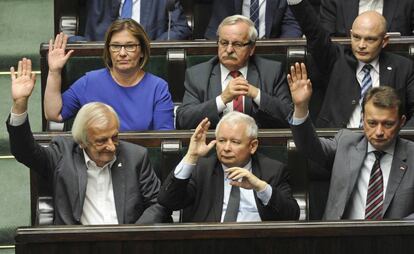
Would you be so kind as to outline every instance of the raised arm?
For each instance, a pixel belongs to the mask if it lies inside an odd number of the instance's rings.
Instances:
[[[16,74],[14,67],[10,67],[12,84],[11,90],[13,103],[12,109],[12,113],[17,114],[21,114],[27,111],[28,100],[32,93],[35,84],[36,78],[34,73],[32,73],[32,64],[30,59],[23,58],[22,60],[18,62],[18,69]]]
[[[45,116],[47,120],[55,121],[60,122],[63,120],[61,114],[62,105],[61,86],[61,72],[64,66],[69,58],[73,52],[73,50],[68,51],[67,53],[65,52],[68,36],[62,33],[61,33],[56,36],[54,43],[52,39],[49,42],[48,63],[49,69],[44,99],[44,104]]]

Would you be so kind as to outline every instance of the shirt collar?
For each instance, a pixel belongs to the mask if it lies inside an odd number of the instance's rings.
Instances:
[[[392,143],[391,143],[389,147],[382,151],[385,152],[387,154],[391,154],[389,155],[393,156],[395,148],[396,140],[395,138]],[[376,149],[371,145],[372,144],[368,142],[367,153],[368,154],[372,152],[378,150]]]
[[[373,70],[377,73],[379,73],[379,57],[377,57],[369,63],[365,63],[358,60],[357,74],[361,72],[363,67],[367,64],[369,64],[373,67],[372,70]]]
[[[221,78],[221,83],[223,83],[229,76],[230,70],[229,70],[222,64],[220,64]],[[247,79],[247,72],[248,68],[247,65],[238,70],[245,79]]]

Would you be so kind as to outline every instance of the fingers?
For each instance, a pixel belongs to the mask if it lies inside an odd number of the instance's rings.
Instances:
[[[302,79],[307,80],[308,78],[307,71],[306,67],[304,63],[300,63],[300,67],[302,75]]]
[[[16,78],[15,70],[13,66],[10,68],[11,75],[11,79],[13,82]]]
[[[17,77],[20,77],[22,74],[22,61],[21,59],[18,63],[18,66]]]
[[[247,176],[250,172],[245,169],[238,167],[233,167],[228,169],[224,172],[228,173],[227,178],[233,180],[233,181],[237,181],[242,178]]]
[[[49,47],[48,51],[50,54],[53,48],[53,39],[50,39],[49,42]]]
[[[208,129],[210,125],[210,123],[207,117],[201,121],[195,130],[193,136],[194,137],[198,139],[202,137],[202,136]]]
[[[60,33],[56,35],[54,43],[54,47],[52,48],[56,49],[61,47],[62,43],[62,33]]]
[[[73,53],[75,51],[73,50],[69,50],[65,56],[65,61],[67,61]]]
[[[216,140],[214,140],[210,141],[210,142],[207,146],[207,148],[209,151],[214,147],[217,142]]]
[[[61,45],[62,49],[65,49],[67,44],[68,36],[65,34],[61,33],[62,35],[62,43],[61,41],[62,44]]]

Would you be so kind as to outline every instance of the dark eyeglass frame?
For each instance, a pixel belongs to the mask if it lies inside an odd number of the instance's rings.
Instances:
[[[140,45],[141,44],[109,44],[109,47],[110,51],[115,52],[120,52],[123,47],[127,52],[135,52]]]
[[[246,43],[235,41],[237,42],[230,42],[226,40],[218,40],[217,43],[220,46],[226,48],[230,45],[235,49],[241,49],[252,44],[253,42],[249,40],[248,42],[244,42]]]

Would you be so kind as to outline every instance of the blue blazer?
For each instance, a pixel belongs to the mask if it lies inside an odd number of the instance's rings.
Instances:
[[[87,0],[85,14],[86,12],[84,35],[71,37],[70,41],[84,40],[91,41],[102,41],[109,26],[114,21],[119,17],[119,9],[121,4],[121,0]],[[167,0],[153,0],[149,1],[141,1],[140,15],[141,23],[151,40],[167,40],[168,20],[168,13],[166,9]],[[171,16],[171,23],[170,40],[180,40],[189,38],[191,35],[191,30],[187,23],[187,21],[179,2],[177,2]]]
[[[297,37],[303,36],[299,25],[288,7],[286,0],[266,0],[265,28],[265,37],[268,38]],[[216,40],[216,32],[219,25],[223,19],[229,16],[237,14],[242,14],[242,10],[243,0],[228,0],[224,1],[220,0],[214,0],[213,5],[211,18],[206,30],[205,37],[212,40]]]

